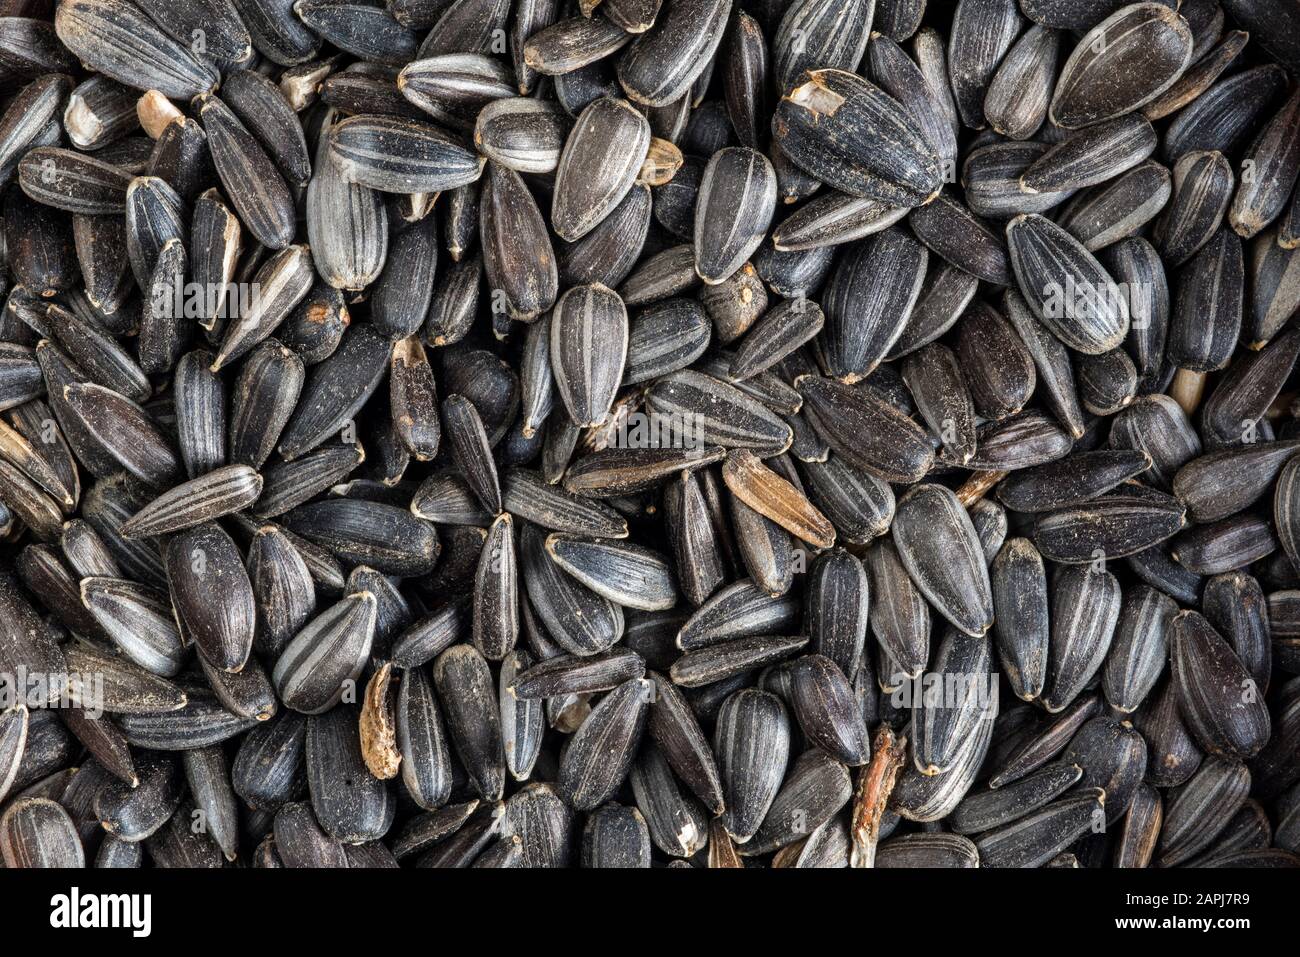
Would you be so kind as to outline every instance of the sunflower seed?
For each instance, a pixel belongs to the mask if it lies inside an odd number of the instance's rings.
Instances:
[[[1194,38],[1186,22],[1173,9],[1154,3],[1124,6],[1091,28],[1065,62],[1055,90],[1049,115],[1055,124],[1071,129],[1097,123],[1138,109],[1170,88],[1191,62]]]
[[[942,184],[943,174],[938,157],[899,103],[878,88],[851,73],[833,69],[820,69],[801,74],[783,97],[773,119],[773,137],[795,163],[830,186],[843,192],[899,206],[918,206],[932,199]]]

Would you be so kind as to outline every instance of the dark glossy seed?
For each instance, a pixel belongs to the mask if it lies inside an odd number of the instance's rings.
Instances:
[[[8,868],[28,867],[53,868],[85,867],[83,846],[72,819],[64,809],[54,801],[37,797],[14,799],[0,818],[0,854]]]
[[[856,3],[844,7],[821,0],[803,0],[789,6],[785,11],[773,39],[773,64],[777,88],[783,91],[789,88],[802,70],[822,67],[852,70],[858,66],[866,50],[872,19],[872,6]]]
[[[376,603],[373,595],[364,592],[349,596],[306,623],[285,647],[276,663],[272,676],[279,696],[289,707],[307,714],[322,713],[335,705],[359,676],[368,656],[375,626]]]
[[[1169,680],[1155,693],[1138,715],[1136,724],[1149,744],[1149,778],[1155,786],[1175,787],[1185,782],[1196,770],[1203,758],[1203,753],[1191,737],[1180,715],[1177,689],[1174,680]]]
[[[794,760],[784,783],[771,805],[761,827],[751,840],[740,845],[740,852],[748,856],[764,853],[775,847],[789,846],[810,831],[815,831],[828,823],[849,800],[852,794],[849,773],[843,765],[817,749],[811,749]]]
[[[126,206],[126,191],[132,177],[119,168],[74,151],[52,147],[41,147],[28,151],[18,165],[18,181],[25,193],[38,202],[81,215],[106,215],[124,213]]]
[[[128,742],[135,747],[162,751],[183,750],[205,747],[229,740],[259,723],[256,718],[243,718],[225,709],[210,692],[199,686],[183,686],[188,700],[184,707],[169,712],[148,714],[125,714],[120,716],[119,724]]]
[[[631,188],[649,147],[650,131],[648,121],[627,102],[606,97],[595,101],[583,111],[566,142],[557,167],[551,212],[551,226],[562,239],[571,243],[589,232],[615,208]]]
[[[258,271],[254,279],[260,292],[251,308],[239,316],[240,321],[229,324],[213,366],[216,371],[254,347],[289,319],[295,308],[306,299],[312,287],[314,258],[305,246],[292,246],[272,256]],[[344,285],[346,281],[341,279],[338,285]],[[321,264],[327,271],[330,266]]]
[[[1046,681],[1049,640],[1049,611],[1047,581],[1042,557],[1027,538],[1014,538],[1007,541],[990,566],[990,577],[995,615],[994,628],[997,649],[1005,672],[1016,694],[1024,700],[1034,700],[1042,694]]]
[[[924,775],[913,764],[909,764],[900,775],[891,799],[890,807],[905,819],[926,822],[940,819],[952,812],[973,785],[978,767],[985,757],[993,733],[993,721],[982,721],[977,724],[975,733],[970,735],[962,747],[952,770],[932,775]]]
[[[1160,592],[1144,585],[1126,591],[1111,649],[1107,657],[1103,673],[1103,686],[1108,702],[1120,711],[1131,713],[1146,699],[1162,673],[1168,650],[1168,633],[1171,622],[1178,609],[1175,601]]]
[[[1281,230],[1270,229],[1255,239],[1251,247],[1250,279],[1251,310],[1244,320],[1244,336],[1253,348],[1280,336],[1285,323],[1284,315],[1294,308],[1296,294],[1295,273],[1296,257],[1294,251],[1281,245],[1283,237]]]
[[[993,606],[987,570],[978,538],[966,510],[949,490],[939,485],[920,485],[900,500],[893,528],[893,538],[902,562],[916,586],[945,617],[961,630],[970,635],[983,635],[993,623]]]
[[[618,81],[625,93],[638,103],[657,108],[672,103],[687,92],[709,65],[723,38],[730,6],[722,0],[680,0],[668,4],[655,19],[653,26],[637,39],[619,59],[617,70]]]
[[[198,110],[206,131],[214,165],[235,210],[256,238],[268,248],[279,249],[289,245],[293,235],[292,200],[288,188],[274,163],[254,137],[227,106],[217,98],[209,96],[200,100]]]
[[[949,76],[955,102],[963,123],[973,129],[981,129],[986,125],[985,108],[986,95],[996,70],[1011,46],[1022,23],[1020,13],[1015,4],[1002,0],[968,0],[958,6],[954,12],[947,52]]]
[[[932,199],[944,182],[940,160],[898,101],[856,75],[837,69],[816,69],[793,78],[773,117],[773,137],[795,163],[833,188],[855,195],[901,206],[918,206]]]
[[[1157,225],[1157,234],[1162,255],[1171,266],[1178,266],[1185,262],[1211,238],[1221,223],[1231,197],[1234,181],[1233,169],[1222,153],[1215,151],[1190,151],[1182,155],[1174,166],[1173,201]]]
[[[490,286],[504,297],[504,305],[513,318],[529,320],[554,305],[558,286],[556,261],[540,210],[519,174],[505,167],[492,165],[482,192],[480,206],[480,235],[482,240],[485,270]]]
[[[608,413],[624,371],[629,339],[627,315],[623,300],[612,290],[598,284],[571,288],[561,297],[550,317],[550,355],[556,388],[575,424],[585,427],[600,425]]]
[[[829,658],[815,654],[804,657],[790,666],[794,711],[801,727],[809,740],[839,762],[852,766],[864,765],[871,755],[867,729],[844,672]]]
[[[440,711],[427,675],[423,668],[417,667],[403,673],[396,703],[396,743],[400,750],[402,779],[409,794],[423,808],[434,811],[447,801],[452,787],[452,774],[449,751]]]
[[[1188,23],[1167,7],[1155,4],[1122,8],[1093,27],[1067,59],[1054,93],[1050,116],[1059,125],[1073,129],[1121,115],[1144,105],[1171,87],[1191,61],[1193,38]]]
[[[97,71],[136,89],[157,90],[166,96],[184,100],[210,91],[217,82],[216,71],[206,62],[191,56],[189,50],[166,35],[140,10],[119,0],[77,0],[59,8],[54,22],[58,37],[78,59]]]
[[[402,58],[397,65],[405,64],[397,77],[397,86],[403,97],[446,127],[467,130],[473,127],[479,109],[494,100],[510,96],[514,91],[507,69],[495,60],[482,54],[463,53],[430,57],[409,62]]]
[[[644,676],[644,661],[634,652],[622,649],[588,657],[559,655],[539,663],[518,674],[507,689],[519,699],[551,698],[569,694],[588,694],[610,690],[628,680]]]
[[[1277,548],[1278,541],[1269,522],[1258,516],[1243,513],[1211,524],[1195,526],[1182,534],[1171,544],[1171,553],[1178,562],[1197,574],[1213,575],[1241,568],[1253,561],[1266,557]]]
[[[1035,192],[1059,192],[1091,186],[1103,183],[1136,166],[1154,152],[1157,142],[1156,134],[1149,121],[1137,114],[1128,114],[1119,118],[1095,124],[1074,133],[1039,157],[1020,178],[1022,188]]]
[[[650,837],[645,819],[638,809],[614,804],[607,804],[590,813],[583,831],[582,852],[582,866],[597,868],[650,868],[651,852]]]
[[[715,683],[753,669],[789,658],[808,643],[805,637],[762,636],[729,640],[687,652],[673,664],[670,672],[673,682],[683,687],[694,688]]]
[[[1116,448],[1131,448],[1144,450],[1153,459],[1149,474],[1150,481],[1159,487],[1168,487],[1178,469],[1201,453],[1201,439],[1188,421],[1186,415],[1174,400],[1163,394],[1154,394],[1140,398],[1116,416],[1111,429],[1111,445]]]
[[[651,611],[669,609],[676,603],[676,587],[671,567],[664,557],[650,550],[607,538],[595,538],[564,533],[552,533],[546,540],[546,553],[563,569],[592,591],[622,606]]]
[[[727,574],[726,543],[724,534],[714,525],[704,491],[696,472],[684,471],[666,487],[663,501],[667,531],[676,560],[678,581],[683,595],[692,606],[702,605],[722,582]]]
[[[429,571],[436,561],[439,550],[437,534],[431,526],[402,509],[381,503],[355,499],[336,499],[316,502],[297,507],[286,516],[286,523],[291,531],[353,563],[369,565],[386,574],[416,574]]]
[[[902,835],[883,842],[878,849],[874,866],[878,868],[974,868],[979,866],[979,853],[974,844],[962,835],[937,833],[915,833]]]
[[[997,285],[1007,285],[1012,281],[1004,239],[1000,234],[949,194],[940,194],[934,201],[914,210],[909,214],[908,221],[916,235],[928,248],[956,266],[981,279]]]
[[[1079,791],[1077,796],[1065,797],[1018,821],[982,835],[976,843],[983,867],[1030,867],[1042,865],[1091,829],[1104,827],[1105,792],[1097,787]]]
[[[1188,729],[1202,747],[1214,754],[1249,757],[1258,752],[1270,734],[1271,722],[1260,691],[1233,650],[1204,618],[1195,612],[1185,611],[1174,617],[1170,630],[1171,671],[1180,709]]]
[[[740,638],[790,631],[798,620],[799,606],[789,597],[767,595],[751,581],[741,580],[718,592],[687,619],[677,634],[677,646],[683,650],[688,651]]]
[[[607,650],[617,641],[622,632],[624,623],[621,607],[587,588],[569,574],[548,554],[545,535],[530,525],[523,530],[522,551],[524,579],[531,603],[552,638],[565,649],[575,654],[590,655]]]
[[[567,285],[599,283],[611,287],[619,285],[631,272],[643,252],[648,234],[653,204],[650,186],[637,181],[614,209],[594,228],[575,243],[561,245],[559,252],[561,281]]]
[[[777,225],[773,233],[775,248],[781,251],[807,250],[845,243],[885,230],[908,214],[908,207],[891,205],[877,200],[837,192],[815,197]]]
[[[696,800],[682,792],[666,760],[657,747],[646,745],[630,771],[630,783],[638,808],[644,817],[652,842],[661,852],[674,857],[690,857],[702,849],[709,840],[709,822],[707,812]]]
[[[1037,214],[1014,218],[1006,229],[1012,266],[1021,292],[1037,317],[1066,345],[1085,354],[1098,354],[1119,346],[1128,330],[1130,316],[1127,300],[1100,263],[1075,239],[1058,226]]]
[[[1270,631],[1267,621],[1267,604],[1259,582],[1251,576],[1240,572],[1230,572],[1212,577],[1206,584],[1203,597],[1203,610],[1209,622],[1224,635],[1259,687],[1267,692],[1272,664],[1272,652],[1269,639]]]
[[[485,159],[474,156],[468,148],[451,135],[428,123],[402,118],[365,115],[350,117],[331,127],[328,138],[328,153],[343,178],[349,182],[388,192],[436,192],[461,186],[479,179]]]
[[[606,538],[625,538],[628,533],[628,521],[613,510],[597,502],[571,495],[562,489],[546,483],[539,473],[525,469],[515,469],[507,474],[504,485],[503,504],[508,511],[539,526],[557,531]]]
[[[1216,757],[1207,760],[1170,803],[1165,815],[1158,852],[1160,866],[1173,866],[1186,862],[1211,844],[1245,800],[1250,788],[1251,774],[1240,761]]]
[[[206,522],[169,538],[162,553],[176,614],[209,663],[222,670],[236,672],[242,669],[252,649],[256,619],[254,593],[239,550],[231,538],[216,523]]]
[[[1130,555],[1170,538],[1185,525],[1185,511],[1175,498],[1161,494],[1130,496],[1121,492],[1076,506],[1068,507],[1040,516],[1035,522],[1034,541],[1045,556],[1055,561],[1073,564]]]
[[[1205,403],[1202,417],[1205,428],[1207,444],[1212,446],[1237,444],[1256,439],[1260,421],[1267,409],[1276,399],[1300,352],[1300,335],[1287,330],[1257,353],[1247,355],[1240,364],[1226,373]]]
[[[1022,214],[1043,213],[1069,198],[1069,194],[1047,193],[1031,194],[1020,188],[1019,177],[1049,148],[1045,143],[1009,141],[993,143],[972,151],[963,164],[961,180],[965,188],[967,204],[976,215],[1001,219]]]
[[[325,148],[325,134],[322,132],[315,169],[307,190],[306,216],[309,238],[320,275],[331,288],[358,289],[376,281],[385,263],[388,244],[387,215],[382,196],[369,186],[346,179],[339,164],[332,162]],[[329,130],[330,136],[337,127],[331,124]]]
[[[1242,177],[1228,213],[1228,220],[1235,232],[1245,238],[1254,237],[1281,214],[1300,168],[1300,141],[1295,134],[1297,115],[1300,110],[1300,97],[1293,94],[1274,117],[1264,126],[1242,160]]]
[[[834,549],[818,557],[810,570],[808,606],[806,614],[807,625],[815,652],[835,663],[845,675],[855,673],[864,649],[870,603],[870,588],[867,573],[857,558],[843,549]]]
[[[1182,467],[1174,477],[1174,494],[1187,506],[1190,517],[1199,522],[1213,522],[1239,512],[1258,501],[1284,470],[1284,464],[1295,452],[1290,441],[1237,446],[1194,459]],[[1279,520],[1279,535],[1285,548],[1287,543],[1286,526]]]
[[[605,58],[626,45],[633,38],[617,25],[602,17],[576,16],[555,21],[528,37],[523,45],[523,59],[528,68],[544,75],[560,75],[569,73]]]
[[[885,654],[903,676],[914,678],[919,675],[929,657],[930,607],[910,578],[891,539],[883,539],[871,546],[867,553],[867,567],[871,575],[875,612],[871,617],[872,631]]]
[[[1121,590],[1113,574],[1083,566],[1075,566],[1058,573],[1051,590],[1052,608],[1047,679],[1043,702],[1049,713],[1059,713],[1075,700],[1099,670],[1109,650],[1120,614]]]
[[[348,331],[334,354],[314,368],[308,378],[295,412],[281,433],[278,449],[284,458],[291,459],[321,444],[333,433],[342,429],[376,389],[389,363],[392,345],[365,326]]]
[[[770,224],[776,201],[776,175],[769,160],[757,150],[745,147],[732,147],[716,152],[705,168],[700,184],[694,220],[694,239],[696,271],[706,283],[716,284],[730,277],[758,249]]]
[[[358,712],[354,705],[341,705],[307,720],[305,761],[312,808],[322,828],[335,839],[350,844],[379,839],[391,826],[394,813],[393,797],[385,784],[369,773],[364,762],[360,737],[357,730]]]
[[[1199,372],[1215,371],[1227,365],[1242,328],[1244,288],[1244,269],[1243,252],[1240,239],[1227,229],[1220,228],[1180,270],[1175,283],[1176,289],[1167,349],[1168,359],[1180,367]]]
[[[1147,747],[1142,736],[1129,723],[1098,717],[1087,722],[1073,738],[1062,760],[1079,765],[1084,769],[1081,787],[1101,787],[1105,793],[1107,824],[1116,823],[1126,812],[1144,776],[1147,764]]]
[[[1010,509],[1023,512],[1037,512],[1083,504],[1114,489],[1126,480],[1142,474],[1151,466],[1151,457],[1141,450],[1118,449],[1084,452],[1032,468],[1020,470],[999,483],[997,492],[999,500]]]
[[[959,327],[956,352],[969,387],[975,412],[988,420],[1002,420],[1019,412],[1029,400],[1036,383],[1035,365],[1031,353],[1015,333],[1010,323],[995,309],[981,305],[967,309]]]
[[[1197,98],[1170,123],[1163,146],[1166,158],[1172,162],[1189,150],[1217,150],[1227,155],[1236,153],[1248,142],[1248,130],[1285,88],[1284,78],[1274,63],[1245,70],[1217,82]]]
[[[719,717],[714,739],[714,750],[717,755],[727,808],[722,817],[723,825],[736,843],[744,844],[753,837],[776,797],[785,771],[789,753],[789,724],[784,707],[778,698],[766,692],[746,690],[728,698]]]
[[[997,703],[989,692],[991,643],[984,637],[976,638],[948,629],[938,647],[927,676],[922,677],[916,687],[942,683],[946,690],[940,695],[923,696],[919,690],[912,702],[911,726],[914,765],[922,774],[929,776],[951,771],[961,763],[963,749],[975,726],[982,721],[991,721]]]
[[[726,451],[720,446],[707,447],[644,449],[629,450],[609,448],[588,454],[574,462],[563,474],[564,486],[568,491],[583,497],[604,498],[638,493],[662,484],[681,471],[701,468],[722,460]]]
[[[456,645],[441,654],[434,663],[433,676],[451,737],[477,791],[487,800],[495,800],[503,788],[505,770],[496,697],[491,676],[485,661],[470,645]]]
[[[256,501],[261,494],[263,486],[262,477],[248,466],[224,466],[176,486],[151,502],[135,514],[123,527],[122,532],[126,537],[141,537],[159,535],[186,529],[240,510]]]
[[[1061,794],[1079,781],[1082,775],[1082,768],[1077,764],[1065,760],[1047,766],[1015,783],[993,790],[980,791],[969,795],[953,810],[952,821],[955,830],[961,834],[973,834],[1006,825],[1035,811]]]
[[[1058,31],[1036,24],[1027,30],[1010,48],[992,76],[984,96],[983,113],[992,129],[1012,139],[1023,140],[1034,135],[1046,118],[1059,54],[1060,39]]]
[[[799,389],[806,401],[804,413],[814,428],[828,443],[834,451],[850,463],[887,481],[909,482],[919,480],[929,469],[933,461],[933,452],[924,431],[909,418],[869,389],[855,388],[822,377],[806,376],[799,379]]]
[[[681,447],[695,458],[702,457],[707,447],[715,444],[736,449],[748,449],[761,454],[776,454],[788,448],[792,439],[791,429],[775,412],[737,387],[712,376],[693,371],[682,371],[660,378],[648,391],[646,396],[648,409],[662,418],[653,426],[665,442]]]
[[[75,506],[80,496],[80,481],[75,461],[46,403],[34,398],[6,412],[0,420],[0,455],[30,479],[64,508]]]
[[[1177,172],[1171,177],[1170,171],[1157,162],[1148,159],[1108,182],[1103,182],[1079,194],[1065,207],[1060,224],[1082,242],[1087,250],[1094,253],[1134,235],[1166,207],[1172,191],[1171,180],[1176,182]],[[1112,272],[1116,271],[1113,264],[1107,263]]]
[[[568,800],[579,810],[591,810],[609,798],[629,771],[645,728],[650,685],[642,679],[632,679],[620,685],[601,700],[567,744],[560,761],[559,782]]]
[[[570,123],[563,110],[552,104],[527,97],[510,97],[493,100],[479,110],[474,127],[474,143],[490,160],[522,173],[545,173],[553,171],[558,165]]]

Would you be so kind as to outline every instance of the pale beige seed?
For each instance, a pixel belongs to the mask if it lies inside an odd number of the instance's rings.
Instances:
[[[835,529],[826,516],[789,482],[763,464],[757,456],[745,449],[736,449],[729,453],[722,470],[724,483],[742,502],[799,538],[818,548],[828,548],[835,543]]]
[[[741,868],[745,866],[737,851],[735,844],[723,825],[720,818],[716,818],[711,822],[708,844],[708,868]]]
[[[1169,388],[1168,393],[1178,404],[1189,418],[1194,416],[1203,396],[1207,377],[1207,373],[1180,368],[1176,373]]]
[[[982,497],[1010,473],[1004,470],[981,470],[973,472],[963,485],[956,492],[957,497],[964,507],[968,508]]]
[[[150,90],[143,94],[137,102],[137,114],[142,128],[151,139],[157,140],[170,123],[183,118],[183,113],[163,94],[155,90]]]
[[[306,64],[285,71],[280,80],[279,87],[295,113],[300,113],[316,102],[320,86],[334,70],[337,65],[333,59],[328,59]]]
[[[393,703],[391,691],[393,666],[391,662],[386,662],[375,673],[367,684],[359,720],[359,730],[362,753],[366,764],[372,774],[380,780],[391,779],[397,775],[402,756],[397,747]]]
[[[671,181],[684,164],[684,157],[680,149],[670,141],[652,136],[649,149],[637,177],[637,182],[652,186],[661,186]]]
[[[880,838],[881,824],[899,774],[904,767],[907,742],[906,737],[897,736],[887,724],[882,724],[875,734],[871,749],[872,759],[859,770],[852,810],[850,830],[852,845],[849,865],[854,868],[871,868],[875,866],[876,849]]]

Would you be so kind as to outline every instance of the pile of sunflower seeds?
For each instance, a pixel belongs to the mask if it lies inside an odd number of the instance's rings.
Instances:
[[[5,866],[512,867],[1284,867],[1300,865],[1300,269],[1300,6],[1281,0],[959,0],[424,0],[0,0],[0,531],[0,856]]]

